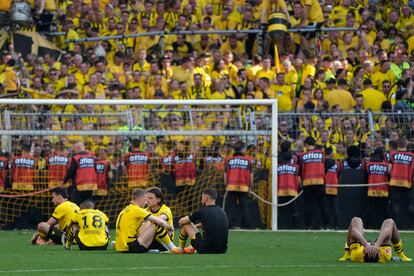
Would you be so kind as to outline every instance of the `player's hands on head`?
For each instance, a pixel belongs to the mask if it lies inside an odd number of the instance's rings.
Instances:
[[[371,258],[375,258],[379,254],[380,250],[378,246],[369,244],[370,245],[365,246],[364,253],[365,251],[365,254]]]

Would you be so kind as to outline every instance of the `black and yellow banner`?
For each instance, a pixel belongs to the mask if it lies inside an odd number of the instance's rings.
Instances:
[[[42,56],[46,54],[52,54],[57,60],[62,53],[60,49],[39,34],[35,32],[29,31],[20,31],[12,33],[12,42],[14,46],[14,50],[19,53],[21,53],[24,58],[27,54],[32,53],[37,55]]]

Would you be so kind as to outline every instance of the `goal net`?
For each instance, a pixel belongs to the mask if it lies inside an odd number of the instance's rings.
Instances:
[[[264,200],[275,203],[277,198],[272,198],[272,185],[276,188],[276,180],[271,177],[272,165],[276,166],[276,150],[270,146],[277,143],[277,135],[271,134],[277,130],[277,105],[275,100],[225,100],[219,101],[135,100],[5,100],[1,99],[1,148],[0,167],[3,181],[0,186],[0,228],[26,228],[34,225],[34,220],[43,219],[51,214],[54,207],[51,201],[51,189],[62,184],[66,169],[65,165],[71,157],[72,144],[81,140],[87,150],[96,155],[99,164],[110,163],[112,178],[107,181],[109,188],[102,187],[93,193],[97,208],[107,213],[113,225],[118,213],[129,203],[131,191],[136,188],[146,188],[155,186],[161,188],[176,219],[199,208],[201,191],[207,188],[216,188],[219,195],[218,204],[222,205],[225,192],[224,173],[224,158],[232,154],[232,145],[238,141],[244,141],[246,153],[254,157],[254,182],[251,188],[252,215],[256,216],[256,227],[276,228],[277,220],[272,220],[271,206],[264,204]],[[132,176],[126,165],[130,161],[138,162],[149,159],[137,175]],[[31,170],[18,170],[11,165],[17,162],[27,162],[29,166],[35,164]],[[130,157],[129,150],[136,146],[143,155]]]

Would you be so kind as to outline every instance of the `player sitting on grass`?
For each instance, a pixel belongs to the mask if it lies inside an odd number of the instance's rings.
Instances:
[[[217,192],[213,189],[207,189],[202,192],[201,201],[203,207],[190,215],[184,217],[179,220],[180,229],[179,244],[179,249],[180,253],[192,254],[196,251],[201,254],[210,253],[224,253],[227,251],[228,233],[229,224],[227,216],[223,209],[216,205],[215,201],[217,197]],[[191,240],[191,246],[186,248],[185,247],[188,236]],[[204,231],[201,233],[196,229],[200,228]],[[197,226],[193,223],[198,223]]]
[[[160,189],[155,187],[153,187],[148,189],[146,194],[147,202],[147,206],[146,210],[152,215],[160,218],[168,222],[173,227],[173,216],[171,210],[164,202],[164,197]],[[155,235],[155,238],[152,243],[149,249],[157,249],[160,251],[166,251],[168,250],[165,245],[162,244],[159,237]],[[173,240],[174,231],[168,231],[162,235],[169,235],[170,239]]]
[[[392,256],[392,252],[391,243],[398,257],[403,261],[413,261],[403,253],[403,245],[399,235],[399,233],[393,220],[389,219],[384,220],[380,230],[379,236],[375,243],[371,243],[366,240],[364,236],[364,229],[362,220],[358,217],[354,217],[352,220],[348,230],[347,239],[345,246],[345,255],[338,260],[343,261],[349,260],[356,262],[373,262],[386,263],[390,261]]]
[[[81,211],[76,214],[72,220],[72,223],[67,233],[67,240],[65,246],[65,248],[69,250],[74,240],[75,240],[80,250],[106,250],[109,242],[109,230],[107,226],[109,219],[103,212],[94,209],[95,207],[94,202],[87,200],[80,204]]]
[[[115,247],[117,252],[134,253],[143,253],[147,252],[154,238],[157,236],[160,242],[167,246],[170,251],[174,252],[178,249],[172,242],[168,233],[168,231],[173,231],[173,227],[161,218],[151,215],[144,207],[146,204],[146,191],[139,189],[137,189],[132,192],[131,199],[131,203],[121,211],[117,218],[116,225],[116,236]]]
[[[32,239],[32,244],[36,244],[40,245],[45,244],[62,244],[62,236],[64,232],[66,232],[72,220],[75,215],[79,211],[79,207],[74,203],[68,200],[68,194],[66,189],[62,187],[58,187],[54,189],[52,196],[52,202],[56,207],[52,215],[47,222],[40,222],[37,227],[38,233],[35,233]]]

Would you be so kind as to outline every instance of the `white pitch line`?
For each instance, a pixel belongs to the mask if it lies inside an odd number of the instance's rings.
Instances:
[[[173,267],[169,266],[165,267],[153,267],[149,266],[129,267],[119,267],[97,268],[80,268],[42,269],[30,269],[8,270],[0,270],[0,273],[25,273],[48,272],[77,272],[100,271],[117,271],[148,270],[152,270],[179,269],[215,269],[220,268],[224,269],[245,268],[288,268],[325,268],[348,267],[360,267],[364,264],[349,264],[339,263],[337,264],[293,264],[257,265],[229,265],[195,266],[177,266]],[[412,269],[414,264],[404,264],[399,268],[407,268]],[[384,264],[370,264],[370,267],[374,266],[379,267],[384,267]]]

